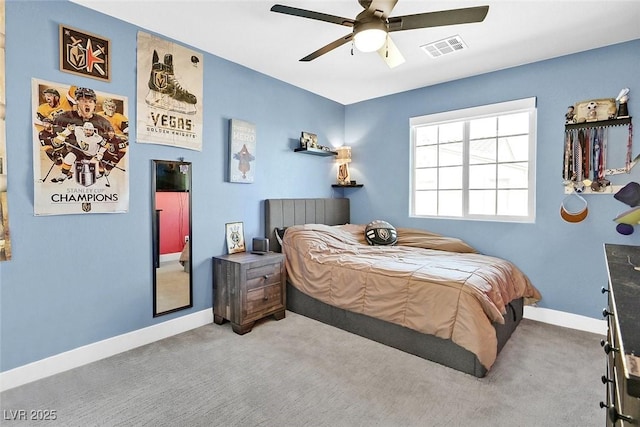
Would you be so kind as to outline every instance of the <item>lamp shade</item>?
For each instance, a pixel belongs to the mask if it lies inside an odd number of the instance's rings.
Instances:
[[[337,154],[337,158],[336,159],[338,163],[343,164],[351,162],[351,147],[345,146],[343,146],[336,149]]]

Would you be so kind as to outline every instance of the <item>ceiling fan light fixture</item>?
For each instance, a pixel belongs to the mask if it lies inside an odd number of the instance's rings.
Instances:
[[[485,18],[489,10],[489,5],[422,13],[400,16],[390,16],[398,0],[357,0],[364,9],[354,19],[331,15],[310,10],[276,4],[270,10],[274,12],[316,20],[353,28],[350,33],[318,49],[300,60],[304,62],[311,61],[349,42],[353,42],[356,49],[363,52],[370,52],[377,51],[391,69],[405,61],[389,34],[391,32],[482,22]],[[443,54],[434,46],[424,46],[425,51],[435,56]],[[459,43],[452,46],[444,46],[449,50],[453,51],[465,47]]]
[[[374,52],[381,48],[385,43],[387,35],[387,30],[384,22],[377,20],[373,21],[365,22],[359,25],[354,30],[354,44],[357,49],[362,52]]]

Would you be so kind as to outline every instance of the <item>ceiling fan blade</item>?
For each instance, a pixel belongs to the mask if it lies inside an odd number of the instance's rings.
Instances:
[[[322,21],[336,24],[351,27],[353,27],[355,21],[351,19],[336,16],[292,7],[276,4],[269,9],[274,12],[290,15]]]
[[[386,18],[390,15],[398,0],[372,0],[369,5],[366,9],[370,12],[373,12],[377,10],[382,12],[382,17]],[[364,3],[361,1],[361,6]]]
[[[434,27],[469,23],[482,22],[485,18],[489,10],[489,6],[475,7],[432,12],[410,15],[400,16],[388,18],[389,27],[389,32]]]
[[[394,68],[400,65],[405,62],[405,59],[389,35],[387,35],[387,39],[385,45],[377,51],[381,57],[390,68]]]
[[[336,40],[308,55],[300,60],[302,62],[307,62],[317,58],[320,56],[333,50],[352,40],[353,36],[353,33],[348,34],[348,35]]]

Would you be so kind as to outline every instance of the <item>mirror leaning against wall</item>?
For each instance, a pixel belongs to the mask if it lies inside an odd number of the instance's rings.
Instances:
[[[191,163],[182,161],[152,160],[152,193],[153,207],[152,211],[153,281],[153,316],[155,317],[188,308],[193,306],[192,293],[192,265],[190,261],[191,247]]]

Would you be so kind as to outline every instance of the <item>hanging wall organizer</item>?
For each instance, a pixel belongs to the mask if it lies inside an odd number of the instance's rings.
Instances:
[[[631,169],[640,159],[640,155],[632,159],[632,144],[633,134],[631,117],[576,123],[569,123],[565,125],[565,136],[562,174],[566,195],[574,191],[587,194],[609,194],[614,193],[620,189],[623,185],[612,185],[607,178],[609,176],[628,173]],[[622,158],[608,159],[608,147],[610,143],[621,144],[619,140],[609,142],[609,128],[617,126],[627,126],[628,132],[624,162],[624,166],[613,168],[609,166],[622,164]]]

